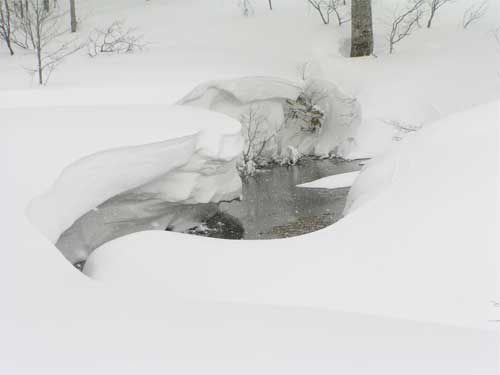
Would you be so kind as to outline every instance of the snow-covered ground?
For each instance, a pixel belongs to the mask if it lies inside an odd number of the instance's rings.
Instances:
[[[154,284],[183,297],[254,303],[294,305],[365,312],[415,320],[488,328],[488,316],[495,293],[495,268],[488,252],[494,215],[491,198],[495,196],[495,179],[496,127],[498,123],[497,102],[465,113],[453,116],[440,123],[434,124],[380,159],[374,159],[361,175],[351,191],[348,216],[330,228],[296,238],[275,241],[271,243],[210,241],[200,238],[186,238],[182,235],[169,237],[164,233],[141,232],[105,244],[89,258],[84,272],[95,279],[132,286],[145,282],[149,289]],[[472,159],[463,149],[474,150]],[[165,249],[166,241],[173,245]],[[420,155],[424,146],[427,154]],[[190,244],[186,250],[182,243]]]
[[[17,374],[114,373],[287,373],[329,373],[360,374],[366,372],[390,374],[409,373],[497,374],[499,342],[488,303],[495,295],[495,249],[490,248],[489,237],[494,229],[492,198],[495,193],[494,176],[498,103],[493,103],[438,123],[402,144],[363,172],[378,171],[375,175],[391,175],[390,183],[379,186],[380,193],[331,228],[290,240],[233,242],[186,236],[168,232],[143,232],[117,239],[100,248],[90,259],[85,272],[101,282],[96,282],[75,271],[50,242],[25,216],[25,209],[35,194],[46,190],[61,164],[81,151],[117,145],[111,136],[101,140],[102,126],[85,127],[87,137],[67,148],[55,143],[50,153],[40,138],[58,139],[60,126],[47,127],[41,135],[30,120],[38,110],[14,110],[11,124],[2,127],[3,195],[10,198],[4,202],[2,224],[4,228],[1,266],[2,310],[1,316],[0,363],[4,372]],[[120,130],[133,143],[150,139],[139,135],[138,129],[164,134],[156,125],[145,123],[139,129],[133,122]],[[400,161],[397,169],[386,168],[384,160]],[[69,211],[79,204],[79,194],[65,207]],[[53,210],[45,220],[57,220],[61,212]],[[416,182],[414,172],[429,177]],[[429,155],[419,158],[423,145]],[[354,202],[363,198],[353,191]],[[357,189],[365,184],[361,178]]]
[[[378,0],[374,7],[377,58],[364,58],[353,61],[344,57],[346,40],[349,36],[349,24],[325,26],[305,0],[275,0],[273,13],[268,10],[266,1],[257,2],[255,17],[242,18],[236,0],[213,0],[157,1],[127,0],[118,1],[80,0],[78,5],[81,21],[79,36],[84,41],[95,26],[103,28],[115,20],[123,20],[127,26],[136,28],[148,43],[147,49],[141,53],[90,58],[85,49],[70,57],[54,72],[49,83],[50,89],[63,88],[72,91],[79,87],[82,94],[58,98],[54,94],[51,103],[71,102],[104,103],[151,103],[172,104],[201,83],[250,76],[281,77],[295,82],[305,77],[326,79],[338,86],[341,92],[358,100],[363,110],[363,125],[356,136],[356,147],[350,156],[354,158],[372,156],[384,150],[398,131],[397,125],[417,127],[451,113],[497,98],[499,91],[498,68],[500,64],[500,48],[493,34],[500,24],[500,3],[492,1],[486,16],[464,31],[461,25],[464,11],[476,0],[463,0],[447,5],[440,10],[431,29],[420,28],[409,38],[399,43],[393,55],[388,55],[387,29],[397,6],[401,6],[401,0]],[[47,102],[51,96],[38,89],[26,69],[33,65],[33,57],[21,50],[11,59],[5,49],[0,49],[0,105],[13,102],[16,95],[21,102],[28,94],[35,102]],[[26,89],[32,87],[33,91],[20,93],[11,89]]]
[[[26,214],[52,243],[81,216],[118,194],[132,191],[135,196],[174,203],[190,204],[216,202],[238,198],[241,194],[241,181],[236,169],[236,162],[242,150],[242,139],[237,121],[210,112],[189,110],[181,107],[165,108],[154,106],[130,106],[126,108],[110,107],[73,107],[27,110],[12,109],[3,111],[5,125],[16,138],[10,137],[8,147],[16,147],[21,142],[31,155],[37,155],[36,160],[38,176],[31,175],[40,181],[47,180],[53,184],[31,201]],[[66,249],[65,256],[73,263],[87,259],[90,249],[82,244],[82,248]],[[38,142],[49,133],[56,134],[60,141],[51,146],[50,152],[38,152],[37,148],[46,148],[45,142]],[[158,225],[171,213],[154,210],[152,205],[144,208]],[[21,162],[33,163],[29,157]],[[120,220],[120,217],[112,217],[107,220]],[[85,233],[77,233],[78,237],[85,237]],[[139,210],[137,205],[130,210]],[[38,120],[31,122],[32,117]],[[121,131],[125,128],[131,131]]]
[[[498,223],[496,215],[500,48],[492,33],[500,24],[498,2],[491,2],[488,15],[465,31],[460,27],[463,12],[473,0],[454,2],[441,10],[432,29],[421,28],[388,55],[385,28],[397,0],[374,1],[376,56],[352,60],[344,57],[349,27],[324,26],[304,0],[275,0],[272,13],[260,2],[253,17],[243,18],[233,0],[116,1],[78,0],[81,19],[80,36],[85,39],[91,29],[121,18],[144,35],[149,47],[141,53],[92,58],[81,51],[56,69],[47,88],[36,88],[23,67],[32,66],[32,57],[21,51],[12,59],[0,47],[0,133],[3,207],[0,222],[3,229],[0,268],[0,373],[13,374],[211,374],[306,374],[498,374],[500,366],[498,323],[500,312],[490,301],[500,299],[500,262],[494,236]],[[108,242],[91,255],[84,272],[92,279],[76,271],[52,243],[80,215],[113,195],[146,184],[156,192],[181,192],[154,184],[160,176],[185,187],[177,200],[212,201],[239,194],[239,183],[234,168],[213,184],[197,178],[215,165],[230,167],[241,147],[238,122],[228,117],[191,108],[169,108],[200,84],[257,76],[274,77],[300,83],[305,78],[329,81],[360,104],[361,116],[349,157],[378,156],[366,165],[351,189],[345,218],[330,228],[292,239],[268,241],[224,241],[158,231],[136,233]],[[314,182],[315,187],[331,187],[353,183],[352,175]],[[406,135],[405,128],[424,128]]]

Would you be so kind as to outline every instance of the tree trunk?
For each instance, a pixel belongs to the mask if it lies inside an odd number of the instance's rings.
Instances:
[[[427,28],[431,28],[432,23],[435,13],[434,9],[430,11],[432,12],[431,13],[429,19],[428,18]]]
[[[9,50],[11,56],[15,55],[12,47],[11,38],[11,18],[10,9],[9,5],[8,0],[4,0],[5,10],[5,15],[3,10],[3,6],[0,2],[0,20],[2,25],[0,27],[2,28],[3,38]]]
[[[269,6],[270,10],[273,10],[272,4],[272,0],[269,0]]]
[[[50,9],[50,0],[43,0],[43,7],[44,11],[48,12]]]
[[[73,33],[77,31],[77,26],[76,11],[75,0],[70,0],[70,9],[71,27],[71,32]]]
[[[373,52],[373,30],[372,21],[371,0],[352,0],[351,23],[351,57],[370,56]]]

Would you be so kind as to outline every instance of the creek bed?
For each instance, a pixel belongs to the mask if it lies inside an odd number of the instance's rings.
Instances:
[[[254,240],[259,239],[273,239],[297,236],[318,230],[328,226],[340,219],[345,205],[349,188],[329,189],[307,188],[296,187],[301,184],[332,175],[361,170],[360,161],[348,161],[337,159],[322,159],[304,158],[296,166],[272,166],[266,169],[261,169],[253,176],[244,179],[242,197],[242,201],[224,202],[219,205],[220,212],[232,223],[237,220],[242,228],[242,239]],[[215,229],[200,234],[212,237],[224,238],[224,231],[225,221],[221,220],[219,230]]]
[[[345,205],[349,188],[330,189],[304,188],[296,187],[301,184],[332,175],[355,171],[361,168],[360,161],[347,161],[336,159],[325,159],[303,158],[296,166],[271,166],[265,169],[260,169],[254,176],[243,179],[242,199],[229,202],[202,204],[185,204],[165,202],[154,195],[145,194],[134,190],[128,191],[111,198],[94,209],[86,213],[61,235],[56,244],[68,260],[78,267],[82,267],[90,253],[103,244],[116,238],[140,231],[151,230],[166,230],[224,239],[241,240],[276,239],[297,236],[315,231],[328,226],[340,219]]]

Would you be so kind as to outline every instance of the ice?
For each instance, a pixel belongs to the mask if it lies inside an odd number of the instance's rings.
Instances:
[[[353,172],[343,173],[322,178],[308,183],[297,185],[297,187],[306,188],[320,188],[333,189],[346,187],[350,187],[354,182],[359,175],[360,171],[355,171]]]

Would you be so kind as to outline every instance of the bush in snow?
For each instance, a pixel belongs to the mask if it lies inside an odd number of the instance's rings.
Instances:
[[[264,153],[279,132],[281,127],[274,127],[270,126],[268,119],[262,114],[258,107],[251,105],[240,117],[240,122],[242,126],[242,132],[245,143],[240,165],[237,167],[243,176],[249,176],[253,175],[258,167],[266,164],[266,160]]]
[[[413,133],[421,129],[423,125],[419,124],[415,125],[416,124],[410,124],[395,120],[390,120],[388,121],[383,121],[387,124],[393,127],[395,127],[394,128],[396,132],[394,136],[393,135],[393,140],[398,141],[400,141],[405,138],[405,136],[411,133]]]
[[[296,148],[290,145],[288,145],[285,151],[285,152],[280,155],[274,155],[273,158],[273,162],[283,166],[285,165],[289,166],[296,165],[300,160],[303,156],[303,154]]]
[[[36,0],[27,0],[24,8],[22,17],[19,20],[19,27],[26,36],[26,45],[33,50],[36,61],[36,65],[31,71],[38,76],[38,81],[39,85],[46,84],[52,72],[65,58],[81,49],[84,45],[79,41],[78,37],[74,37],[70,38],[68,35],[70,30],[66,24],[66,12],[56,7],[54,8],[47,6],[47,2],[43,2]]]
[[[131,53],[142,50],[146,45],[141,41],[143,36],[135,35],[135,28],[125,28],[123,21],[114,21],[110,26],[102,30],[97,28],[90,34],[88,42],[88,56],[95,57],[100,54],[112,54]]]
[[[289,99],[285,101],[288,105],[286,116],[286,120],[299,120],[301,123],[301,130],[305,132],[318,133],[322,127],[325,116],[324,112],[319,108],[318,103],[327,97],[327,93],[320,90],[307,90],[302,91],[296,100]]]

